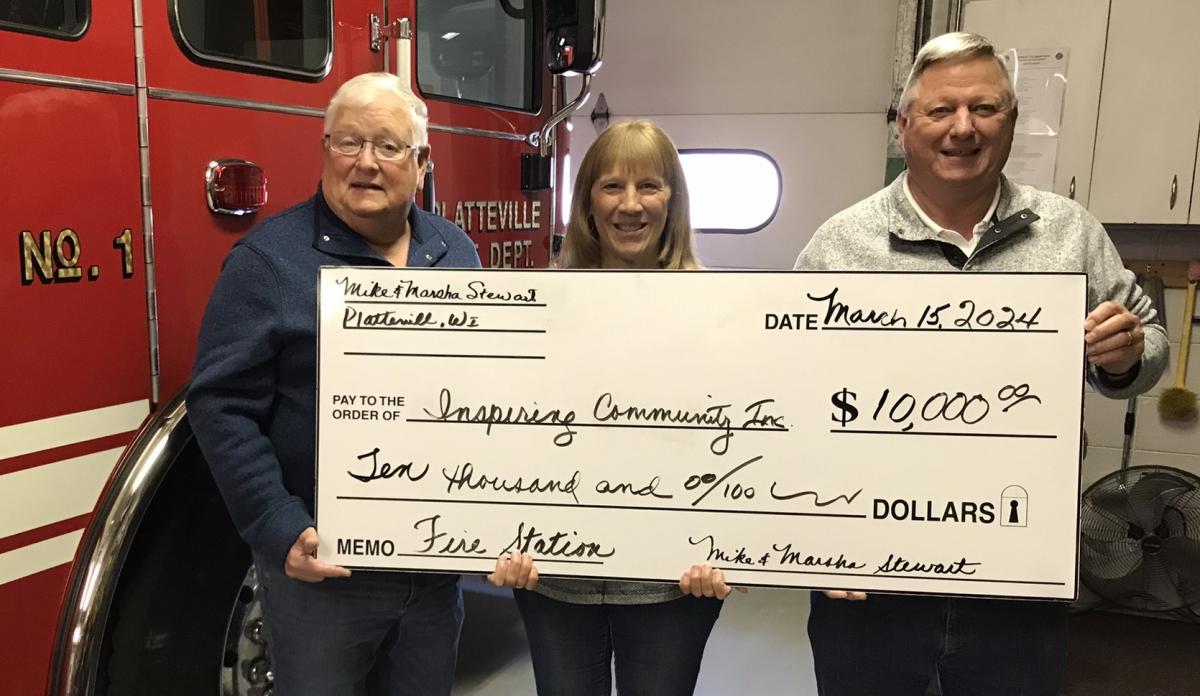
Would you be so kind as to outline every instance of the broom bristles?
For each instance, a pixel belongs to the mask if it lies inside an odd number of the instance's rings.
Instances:
[[[1196,394],[1184,388],[1173,387],[1166,390],[1161,394],[1158,404],[1159,412],[1162,418],[1166,420],[1184,421],[1196,419],[1198,414]]]

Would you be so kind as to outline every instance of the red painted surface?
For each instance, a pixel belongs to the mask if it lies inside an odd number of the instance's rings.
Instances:
[[[258,221],[312,196],[320,176],[322,149],[322,118],[156,99],[149,103],[151,178],[154,187],[157,290],[159,317],[161,395],[165,399],[179,391],[189,378],[199,326],[208,295],[228,249]],[[318,82],[250,74],[196,64],[181,51],[171,30],[167,2],[146,9],[148,82],[149,86],[234,99],[246,99],[323,109],[338,85],[356,74],[383,69],[383,54],[369,51],[367,29],[370,12],[382,15],[382,0],[334,3],[335,46],[329,76]],[[209,161],[221,158],[247,159],[262,167],[268,181],[268,203],[254,215],[241,218],[210,213],[205,199],[203,176]]]
[[[0,694],[16,696],[33,696],[46,693],[51,655],[59,618],[59,610],[69,577],[70,565],[62,565],[0,586],[0,627],[4,627],[4,636],[0,643],[0,655],[3,659],[4,668],[0,670]]]
[[[0,460],[0,475],[6,474],[33,468],[46,464],[94,453],[125,446],[131,441],[135,432],[127,432],[66,445],[24,455]]]
[[[56,522],[0,539],[0,553],[4,553],[43,541],[84,528],[91,517],[91,513]]]
[[[131,56],[133,52],[133,2],[89,1],[93,18],[82,37],[76,40],[65,40],[0,29],[0,66],[27,71],[73,76],[87,79],[132,84],[134,80],[134,64],[131,59],[113,60],[113,56]]]
[[[0,81],[0,272],[0,391],[0,427],[151,398],[136,97]],[[321,172],[321,118],[161,99],[150,97],[148,121],[160,340],[161,400],[168,399],[187,383],[199,321],[221,262],[231,245],[256,222],[312,195]],[[547,265],[553,194],[520,192],[520,155],[534,150],[523,143],[431,131],[438,202],[451,220],[461,202],[470,209],[464,221],[484,263],[535,267]],[[149,88],[323,109],[336,87],[351,75],[383,68],[383,55],[367,49],[369,13],[382,14],[383,0],[340,0],[335,3],[335,47],[328,77],[318,81],[297,80],[202,65],[184,55],[168,16],[170,2],[144,2],[146,72]],[[92,20],[82,40],[66,41],[0,30],[0,67],[130,84],[134,81],[132,2],[91,2]],[[72,566],[68,564],[0,585],[0,694],[44,694],[63,596]],[[207,210],[202,179],[210,159],[242,157],[264,167],[270,197],[264,210],[247,218],[216,215]],[[80,237],[82,279],[70,282],[21,282],[21,231],[51,230],[52,239],[69,227]],[[549,113],[550,78],[543,78],[543,113],[524,113],[429,98],[432,123],[526,135],[539,129]],[[0,476],[128,443],[131,432],[0,460]],[[84,527],[91,516],[84,515],[0,538],[0,554]],[[134,255],[133,276],[121,277],[121,253],[112,240],[128,227]],[[392,15],[414,17],[412,0],[392,1]],[[534,201],[540,205],[538,229],[513,229],[530,220]],[[468,205],[492,201],[496,230],[488,230],[489,207]],[[95,264],[100,277],[88,281],[88,269]]]
[[[156,260],[159,319],[161,390],[164,399],[177,392],[188,380],[203,310],[222,261],[232,245],[257,222],[313,195],[320,176],[322,151],[321,120],[316,118],[180,102],[154,101],[150,104],[152,177],[154,183]],[[254,215],[241,217],[210,214],[205,201],[203,176],[208,163],[215,158],[242,158],[262,166],[268,180],[268,204]],[[188,138],[174,137],[178,132],[189,132]],[[205,128],[191,128],[194,123],[205,123]]]
[[[5,143],[0,185],[5,200],[0,207],[0,244],[8,258],[0,268],[0,326],[4,326],[5,340],[0,343],[0,383],[10,397],[0,400],[0,426],[149,398],[145,281],[142,265],[142,221],[137,177],[128,174],[137,171],[136,111],[134,97],[0,82],[0,129]],[[21,283],[21,232],[28,230],[37,240],[45,229],[54,241],[65,227],[74,230],[80,240],[80,279],[44,282],[35,274],[31,284]],[[133,277],[123,278],[122,250],[113,248],[113,239],[129,228],[135,262]],[[95,265],[100,275],[89,281],[88,268]],[[81,128],[104,136],[80,137]]]
[[[353,2],[334,2],[334,49],[329,73],[324,79],[314,82],[307,79],[282,78],[276,75],[257,75],[201,64],[183,52],[172,29],[169,8],[173,3],[164,1],[144,3],[145,40],[147,55],[147,82],[152,87],[242,99],[323,108],[339,84],[347,78],[356,74],[382,69],[382,53],[370,52],[368,45],[369,14],[373,12],[382,16],[383,0],[357,0]]]

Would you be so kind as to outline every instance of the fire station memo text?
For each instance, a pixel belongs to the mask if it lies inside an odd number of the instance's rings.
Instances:
[[[531,552],[542,574],[674,582],[695,562],[722,568],[729,583],[895,592],[1069,599],[1075,597],[1087,279],[1081,274],[530,271],[349,268],[322,268],[319,295],[317,518],[322,559],[354,568],[488,573],[502,552]]]

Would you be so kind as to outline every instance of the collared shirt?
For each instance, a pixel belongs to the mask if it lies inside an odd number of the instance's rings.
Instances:
[[[1001,182],[997,181],[995,192],[989,208],[985,215],[973,228],[971,239],[966,239],[958,232],[944,228],[933,221],[917,202],[911,192],[906,175],[902,180],[903,193],[925,226],[936,235],[937,239],[956,245],[968,258],[973,253],[983,233],[989,229],[998,206],[1001,190]]]

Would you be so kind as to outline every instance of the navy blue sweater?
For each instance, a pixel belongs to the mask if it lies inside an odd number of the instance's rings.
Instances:
[[[187,402],[190,423],[239,533],[258,554],[282,567],[287,551],[306,527],[312,526],[315,473],[317,279],[320,266],[384,266],[390,264],[331,211],[318,188],[316,196],[257,225],[226,257],[203,319]],[[445,219],[412,207],[409,217],[411,236],[408,266],[480,267],[477,251],[463,231]]]

